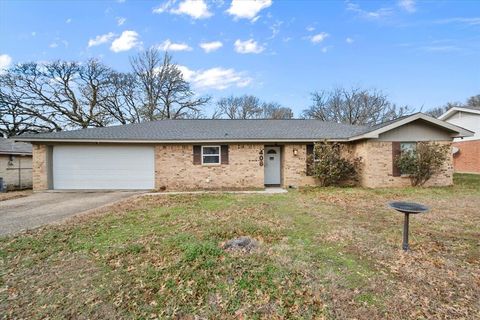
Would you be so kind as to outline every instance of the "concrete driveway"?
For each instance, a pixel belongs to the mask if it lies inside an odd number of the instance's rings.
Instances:
[[[140,192],[65,192],[53,193],[36,193],[26,197],[9,200],[0,201],[0,235],[12,234],[26,229],[30,229],[44,225],[61,221],[77,214],[125,199],[139,193]]]

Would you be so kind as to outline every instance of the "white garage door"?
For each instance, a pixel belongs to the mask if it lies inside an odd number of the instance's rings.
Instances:
[[[53,146],[53,189],[154,189],[154,148],[150,146]]]

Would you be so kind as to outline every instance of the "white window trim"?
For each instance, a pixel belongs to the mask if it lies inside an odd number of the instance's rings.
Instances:
[[[201,164],[207,166],[214,166],[221,165],[221,146],[219,145],[202,145],[201,148]],[[204,153],[203,152],[204,148],[218,148],[219,152],[218,155],[219,159],[218,163],[204,163]],[[206,154],[205,156],[217,156],[217,154]]]

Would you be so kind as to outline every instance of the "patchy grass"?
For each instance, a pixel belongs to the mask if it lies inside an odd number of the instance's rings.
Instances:
[[[476,319],[480,318],[480,176],[458,174],[455,187],[439,188],[369,189],[351,188],[315,188],[274,195],[190,195],[141,198],[112,208],[103,213],[76,219],[65,225],[49,227],[0,240],[0,308],[5,318],[85,318],[108,319],[135,318],[226,319],[230,318],[267,319],[306,318],[406,319],[449,318]],[[402,216],[387,208],[386,202],[399,199],[417,201],[430,205],[432,211],[411,219],[411,253],[401,251]],[[259,240],[260,249],[249,254],[221,251],[220,243],[243,234]]]
[[[22,190],[20,191],[11,191],[4,193],[0,193],[0,201],[2,201],[19,198],[27,196],[32,194],[34,192],[31,190]]]

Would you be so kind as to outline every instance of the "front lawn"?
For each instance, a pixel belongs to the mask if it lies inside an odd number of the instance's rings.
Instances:
[[[157,196],[142,198],[119,205],[104,213],[77,219],[65,225],[48,227],[25,234],[0,239],[0,309],[4,318],[53,318],[129,319],[174,318],[186,319],[267,318],[311,318],[402,319],[448,318],[479,319],[480,312],[480,176],[458,174],[455,187],[426,189],[418,188],[369,190],[353,188],[308,189],[273,195],[203,195]],[[402,199],[422,202],[431,207],[431,212],[411,219],[410,254],[401,250],[403,216],[387,208],[387,201]],[[224,241],[243,235],[255,238],[260,244],[259,249],[250,253],[226,252],[220,248]]]

